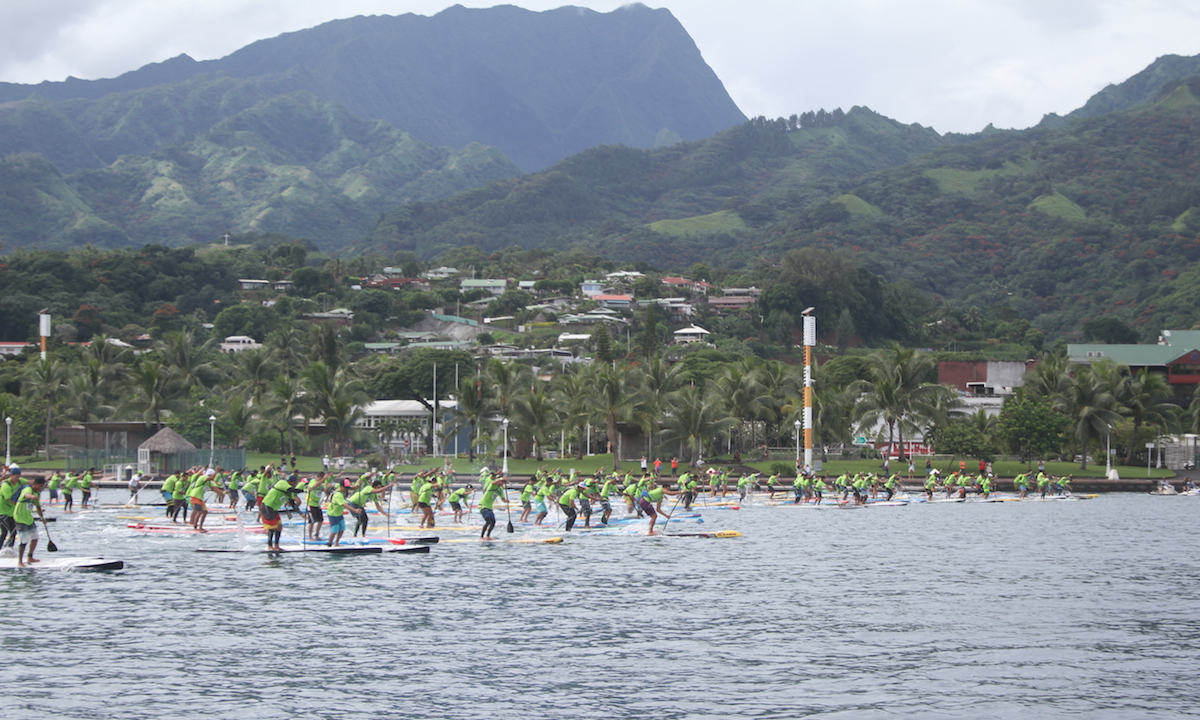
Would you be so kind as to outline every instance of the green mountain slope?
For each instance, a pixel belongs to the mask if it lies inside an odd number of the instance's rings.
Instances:
[[[1127,111],[1076,121],[1061,127],[992,135],[970,143],[940,149],[846,188],[880,213],[789,213],[750,240],[764,252],[778,254],[799,246],[846,250],[859,256],[871,269],[948,299],[947,311],[973,306],[997,318],[1027,321],[1051,333],[1079,327],[1086,318],[1112,314],[1150,336],[1163,327],[1191,327],[1200,321],[1200,309],[1172,300],[1200,257],[1200,205],[1200,149],[1195,140],[1200,121],[1200,79],[1163,89],[1152,101]]]
[[[94,103],[121,115],[124,122],[100,124],[115,131],[97,135],[81,121],[97,114],[81,113],[71,123],[79,143],[71,152],[106,159],[113,149],[192,135],[187,140],[146,155],[119,155],[109,164],[62,175],[51,165],[23,155],[0,160],[0,192],[7,222],[0,229],[5,246],[67,247],[87,241],[104,247],[138,243],[184,244],[230,232],[276,232],[311,238],[326,247],[338,247],[362,237],[384,211],[402,202],[440,198],[519,172],[496,150],[476,145],[457,150],[429,146],[380,121],[365,121],[304,91],[262,97],[251,83],[227,79],[189,81],[187,93],[159,88],[110,97]],[[23,101],[13,112],[44,112],[43,102]],[[209,128],[193,135],[190,130],[223,113]],[[211,101],[220,111],[199,110]]]
[[[676,267],[730,244],[731,233],[769,223],[780,207],[806,207],[841,182],[900,163],[930,149],[953,142],[926,128],[898,124],[863,107],[842,115],[839,111],[812,121],[812,127],[799,127],[798,119],[770,121],[759,118],[703,141],[650,150],[607,146],[592,149],[569,158],[543,172],[497,183],[440,202],[407,204],[387,214],[356,252],[409,250],[427,258],[468,243],[490,250],[516,244],[526,247],[584,245],[606,248],[623,258]],[[699,220],[689,225],[656,223],[708,216],[724,210],[737,210],[738,222]],[[770,207],[757,202],[767,196],[777,199]]]
[[[260,95],[303,90],[345,107],[361,118],[380,119],[431,144],[461,147],[475,142],[496,147],[524,169],[541,169],[569,155],[603,143],[650,147],[676,139],[697,140],[746,120],[682,26],[668,11],[632,4],[605,14],[572,6],[536,13],[508,5],[481,10],[454,6],[430,18],[416,15],[355,17],[253,43],[224,58],[198,63],[184,56],[111,79],[23,85],[0,83],[0,103],[27,99],[35,94],[49,101],[101,100],[110,95],[173,85],[195,77],[221,74],[249,81]],[[126,129],[115,118],[97,118],[96,135],[111,135],[109,147],[95,149],[96,156],[112,161],[105,151],[148,154],[152,148],[123,145],[129,141],[180,140],[172,131],[179,123]],[[145,96],[151,115],[169,120],[180,107],[169,91]],[[218,103],[187,109],[184,115],[197,118],[201,109],[215,116],[224,109]]]

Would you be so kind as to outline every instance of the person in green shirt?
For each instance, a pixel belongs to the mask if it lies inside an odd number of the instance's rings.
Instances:
[[[61,484],[62,480],[60,473],[56,470],[52,474],[48,483],[47,487],[49,491],[49,502],[53,504],[57,502],[59,495],[58,490]]]
[[[329,519],[329,537],[326,545],[331,547],[339,544],[345,529],[345,513],[346,499],[343,488],[338,484],[334,484],[327,508],[327,512]]]
[[[502,475],[496,477],[483,487],[483,491],[478,505],[480,514],[484,522],[481,532],[480,539],[491,539],[491,535],[496,523],[494,511],[494,503],[497,498],[504,498],[507,505],[507,498],[505,494],[505,479]]]
[[[77,486],[77,479],[69,472],[67,472],[62,486],[63,492],[63,511],[71,514],[74,501],[73,491]]]
[[[815,505],[820,505],[822,501],[824,492],[828,487],[825,481],[827,477],[823,475],[817,477],[812,484],[812,490]]]
[[[463,518],[463,505],[467,503],[466,499],[473,489],[471,485],[467,485],[462,488],[452,490],[448,496],[448,500],[454,513],[454,517],[453,522],[457,524],[462,522]]]
[[[366,505],[368,501],[372,502],[379,513],[388,516],[388,514],[383,508],[380,501],[380,495],[391,486],[385,487],[381,479],[374,479],[369,486],[359,489],[348,498],[346,506],[356,517],[356,524],[351,537],[361,535],[365,539],[368,526],[368,516]]]
[[[434,494],[438,486],[438,482],[437,478],[431,476],[424,479],[417,496],[417,504],[422,513],[422,517],[419,524],[419,528],[433,528],[435,524],[434,512],[432,506]]]
[[[82,477],[79,482],[82,496],[81,501],[81,509],[87,509],[91,500],[93,481],[94,468],[90,468]]]
[[[216,471],[212,468],[207,468],[199,471],[194,474],[187,490],[188,501],[192,510],[191,527],[198,532],[204,533],[203,524],[208,514],[208,510],[204,495],[216,486]]]
[[[14,517],[15,507],[15,501],[22,487],[21,477],[19,468],[12,471],[6,471],[0,482],[0,547],[13,547],[16,539],[16,529]]]
[[[291,475],[284,479],[277,481],[264,496],[260,510],[262,517],[262,524],[267,533],[267,551],[281,551],[280,543],[282,532],[282,520],[280,516],[280,511],[284,504],[295,497],[301,490],[297,485],[300,479],[295,475]]]
[[[172,494],[172,502],[174,514],[172,515],[173,522],[177,522],[180,514],[182,515],[183,522],[187,523],[188,507],[187,491],[190,489],[190,481],[196,468],[192,468],[180,475],[175,483]]]
[[[522,511],[519,517],[519,522],[527,522],[532,511],[532,499],[535,492],[535,486],[532,479],[525,483],[520,492],[519,497],[522,507]]]
[[[1025,498],[1028,491],[1028,487],[1029,483],[1027,473],[1019,473],[1014,479],[1014,485],[1018,492],[1018,498],[1021,499]]]
[[[669,521],[670,515],[661,509],[661,505],[664,495],[679,495],[678,491],[668,490],[657,483],[648,481],[643,485],[639,486],[639,494],[638,503],[642,510],[650,519],[648,535],[653,535],[657,519],[660,514]]]
[[[33,557],[38,543],[38,535],[33,516],[34,508],[39,519],[44,519],[39,496],[46,483],[45,478],[38,477],[32,480],[30,484],[22,487],[18,495],[14,508],[14,519],[19,546],[18,551],[18,567],[24,567],[32,563],[39,562]]]
[[[615,491],[616,485],[614,480],[610,475],[602,484],[598,492],[602,512],[599,525],[603,526],[607,525],[612,512],[611,503],[609,499]]]
[[[980,491],[983,499],[988,499],[992,489],[992,481],[991,476],[984,474],[979,479]]]
[[[932,501],[934,492],[936,488],[939,473],[935,470],[931,470],[927,475],[924,483],[925,493],[928,501]]]
[[[325,491],[326,474],[322,470],[316,477],[309,480],[305,487],[305,503],[308,508],[308,512],[306,524],[306,536],[308,540],[319,542],[321,540],[319,533],[324,521],[322,510],[322,497]]]
[[[577,516],[577,513],[574,502],[580,493],[577,486],[573,485],[563,491],[559,496],[557,501],[559,506],[566,518],[566,523],[565,527],[567,532],[571,532]]]
[[[554,487],[552,478],[547,477],[535,493],[535,502],[537,506],[537,514],[534,521],[534,526],[540,526],[548,514],[548,505],[547,498],[552,497]]]
[[[175,484],[178,482],[178,476],[174,474],[170,474],[163,482],[160,489],[161,494],[166,505],[165,517],[174,519],[174,509],[173,496]]]

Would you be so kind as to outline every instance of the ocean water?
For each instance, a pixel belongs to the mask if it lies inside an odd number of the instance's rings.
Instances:
[[[329,556],[194,553],[195,548],[261,546],[253,535],[164,536],[127,530],[130,516],[163,512],[107,509],[60,517],[50,528],[61,555],[104,555],[128,562],[119,574],[5,570],[0,576],[0,597],[8,619],[0,629],[3,717],[20,718],[607,718],[1174,718],[1200,714],[1200,571],[1195,534],[1200,498],[1111,495],[1079,502],[974,503],[821,510],[766,506],[760,497],[740,510],[702,510],[702,523],[671,523],[670,532],[738,529],[745,537],[721,540],[530,531],[507,536],[502,513],[497,538],[566,535],[564,544],[440,543],[427,555]],[[443,540],[475,535],[439,527]]]

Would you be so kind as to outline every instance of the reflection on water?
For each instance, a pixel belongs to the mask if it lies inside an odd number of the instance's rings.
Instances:
[[[802,716],[975,718],[1180,716],[1197,711],[1194,673],[1200,659],[1200,628],[1195,620],[1200,578],[1191,535],[1200,499],[1115,495],[1083,502],[916,505],[848,511],[749,506],[740,511],[705,511],[703,529],[738,529],[746,537],[732,540],[573,535],[562,545],[442,543],[428,555],[326,556],[192,553],[196,547],[236,546],[233,535],[179,537],[143,534],[124,528],[131,511],[113,509],[63,517],[51,529],[62,554],[100,554],[128,561],[123,573],[8,572],[0,577],[0,595],[9,619],[0,634],[7,661],[0,669],[5,715],[30,717],[445,718],[792,718]],[[442,537],[470,536],[442,528]]]

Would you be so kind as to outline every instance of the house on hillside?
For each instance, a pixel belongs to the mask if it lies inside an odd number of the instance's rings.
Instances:
[[[673,333],[674,337],[675,344],[686,344],[698,342],[706,342],[706,339],[710,332],[694,324],[688,327],[678,330]]]
[[[270,281],[257,279],[239,279],[238,282],[242,290],[251,290],[266,289],[270,287]]]
[[[485,290],[489,292],[494,296],[499,296],[503,294],[507,288],[508,279],[462,279],[460,282],[460,291],[465,292],[469,290]]]
[[[456,268],[450,267],[441,267],[426,271],[421,273],[421,277],[432,280],[442,280],[457,276],[459,272]]]

